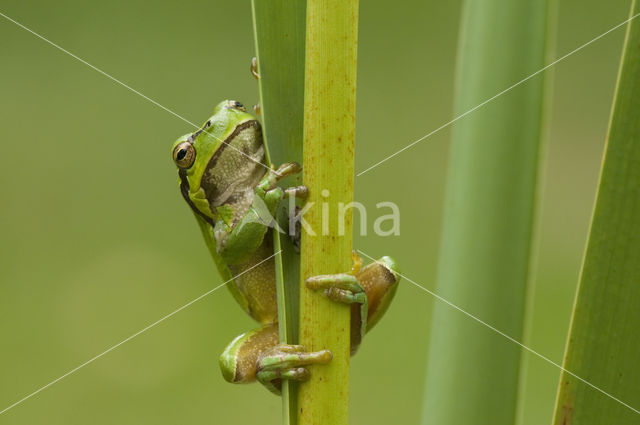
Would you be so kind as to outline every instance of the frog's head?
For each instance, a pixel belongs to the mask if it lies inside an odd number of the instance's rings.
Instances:
[[[211,223],[215,220],[216,207],[220,205],[230,196],[237,181],[247,178],[247,174],[255,174],[255,168],[264,165],[264,150],[259,122],[249,114],[241,103],[231,100],[225,100],[216,106],[212,115],[199,130],[178,138],[172,146],[172,158],[177,167],[180,180],[180,188],[183,196],[195,213]]]

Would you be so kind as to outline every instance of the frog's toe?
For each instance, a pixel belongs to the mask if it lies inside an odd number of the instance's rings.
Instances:
[[[325,290],[328,296],[328,291],[337,289],[354,293],[359,293],[363,292],[363,289],[355,276],[347,273],[339,273],[341,274],[319,275],[310,277],[305,280],[305,285],[312,290]]]
[[[289,163],[285,163],[280,166],[275,172],[277,176],[278,180],[282,179],[287,176],[301,172],[302,168],[299,163],[294,162]]]
[[[257,376],[259,381],[264,384],[269,383],[273,383],[273,381],[278,380],[286,379],[300,381],[305,381],[309,379],[310,375],[308,369],[301,367],[296,368],[283,369],[267,370],[263,370],[258,372]]]
[[[302,366],[313,364],[325,364],[330,362],[332,358],[331,352],[327,350],[322,350],[314,352],[306,352],[303,346],[280,344],[265,352],[258,361],[257,379],[268,389],[275,394],[280,394],[282,380],[287,379],[301,381],[309,379],[309,370]]]
[[[305,352],[306,350],[304,346],[302,345],[281,344],[280,344],[277,347],[278,350],[285,353],[296,353]]]
[[[301,382],[308,380],[310,375],[308,370],[305,368],[299,367],[301,368],[296,368],[277,370],[264,370],[257,373],[257,378],[259,382],[271,392],[277,395],[281,395],[282,391],[282,380],[293,380]]]
[[[270,172],[267,173],[259,183],[256,188],[265,192],[266,192],[272,189],[277,185],[279,181],[292,174],[300,172],[302,168],[298,163],[293,162],[283,164],[276,170],[274,170],[272,165]]]
[[[258,64],[256,56],[251,59],[250,71],[252,76],[257,80],[261,79],[260,78],[260,76],[258,72]]]
[[[331,351],[323,350],[312,352],[308,352],[304,351],[304,347],[297,345],[292,345],[280,344],[266,351],[259,360],[258,365],[258,371],[264,370],[289,369],[311,364],[325,364],[331,361],[332,357]]]
[[[347,304],[364,304],[367,300],[366,293],[362,291],[356,292],[350,290],[342,289],[336,287],[332,287],[324,291],[327,298],[333,301],[342,303]]]
[[[301,185],[301,186],[290,187],[285,190],[285,195],[288,197],[292,197],[300,199],[306,199],[308,196],[308,188],[305,186]]]

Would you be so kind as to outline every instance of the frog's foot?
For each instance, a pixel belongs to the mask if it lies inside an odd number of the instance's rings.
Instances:
[[[261,115],[261,108],[259,103],[255,105],[254,104],[253,109],[258,116]]]
[[[306,381],[309,377],[309,370],[303,366],[314,364],[326,364],[330,362],[332,358],[331,352],[327,350],[322,350],[315,352],[306,352],[303,346],[295,345],[279,344],[264,352],[258,361],[257,379],[268,389],[275,394],[281,394],[281,383],[283,379],[288,379],[300,381]]]
[[[353,250],[352,255],[353,264],[350,273],[344,273],[314,276],[306,279],[305,283],[308,288],[314,290],[323,290],[326,296],[332,300],[349,304],[357,303],[362,305],[367,301],[365,290],[356,277],[362,266],[362,258]]]
[[[299,164],[295,162],[289,163],[284,163],[274,172],[277,178],[276,182],[281,180],[290,175],[298,173],[303,169]]]
[[[354,275],[349,273],[339,273],[341,274],[320,275],[311,277],[306,279],[305,283],[308,288],[314,290],[322,290],[327,297],[331,300],[348,304],[362,304],[366,303],[367,299],[366,293]]]
[[[276,171],[272,168],[258,184],[257,188],[265,192],[265,193],[275,188],[278,182],[288,176],[297,173],[301,171],[301,166],[295,162],[282,164]]]
[[[358,275],[362,262],[356,253],[353,257],[354,263],[351,272],[327,275],[320,275],[311,277],[306,279],[305,283],[308,288],[312,290],[321,290],[326,297],[333,301],[351,305],[350,341],[351,349],[351,354],[354,354],[359,346],[363,336],[366,332],[367,328],[369,310],[368,295],[358,279]]]
[[[259,76],[258,69],[257,58],[255,57],[254,56],[251,60],[250,71],[252,76],[257,80],[261,79],[260,78],[260,74]]]

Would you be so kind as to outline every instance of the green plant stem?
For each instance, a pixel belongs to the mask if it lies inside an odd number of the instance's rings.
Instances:
[[[315,275],[349,271],[351,264],[352,240],[352,214],[346,216],[343,236],[338,231],[338,202],[346,204],[353,201],[355,118],[358,2],[338,0],[307,0],[307,15],[304,121],[303,180],[309,189],[308,210],[304,216],[315,236],[304,230],[302,236],[300,326],[300,343],[310,350],[329,349],[334,357],[329,365],[310,366],[311,379],[299,386],[299,424],[337,425],[348,424],[348,413],[350,327],[350,307],[329,300],[320,293],[304,288],[304,278]],[[329,214],[323,212],[322,204],[327,205]],[[328,227],[323,227],[323,215]]]
[[[539,75],[457,122],[453,130],[436,292],[443,297],[517,340],[522,339],[536,202],[538,173],[544,113],[544,79]],[[436,425],[512,425],[516,417],[521,356],[520,347],[442,303],[437,303],[433,315],[423,417],[423,424]],[[462,114],[545,65],[548,5],[546,1],[487,0],[483,2],[468,0],[464,3],[460,37],[456,103],[456,115]]]
[[[640,324],[640,22],[635,19],[629,23],[625,44],[593,218],[568,338],[564,368],[634,408],[640,411],[640,339],[638,335]],[[555,424],[610,424],[623,425],[640,423],[640,414],[596,390],[564,371],[561,376],[555,414]],[[633,1],[631,15],[640,14],[640,2]]]
[[[302,162],[303,116],[304,94],[304,56],[306,13],[306,1],[268,0],[252,0],[255,40],[260,78],[260,101],[264,135],[270,162],[277,165],[287,162]],[[300,265],[299,255],[295,250],[290,238],[274,230],[274,244],[276,251],[282,249],[281,254],[276,257],[276,274],[280,335],[281,341],[293,344],[297,344]],[[283,381],[283,424],[296,424],[297,402],[296,382]],[[278,212],[278,220],[281,228],[288,232],[288,205],[283,205]],[[302,176],[296,176],[287,180],[290,185],[302,185]]]

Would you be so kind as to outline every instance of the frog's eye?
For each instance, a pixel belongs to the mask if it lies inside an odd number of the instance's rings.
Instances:
[[[188,142],[182,142],[175,147],[173,153],[173,159],[177,166],[184,169],[188,168],[192,166],[195,160],[196,154],[195,150],[192,144]]]
[[[237,109],[241,111],[246,112],[246,109],[244,105],[237,101],[231,100],[228,102],[228,106],[232,108]]]

